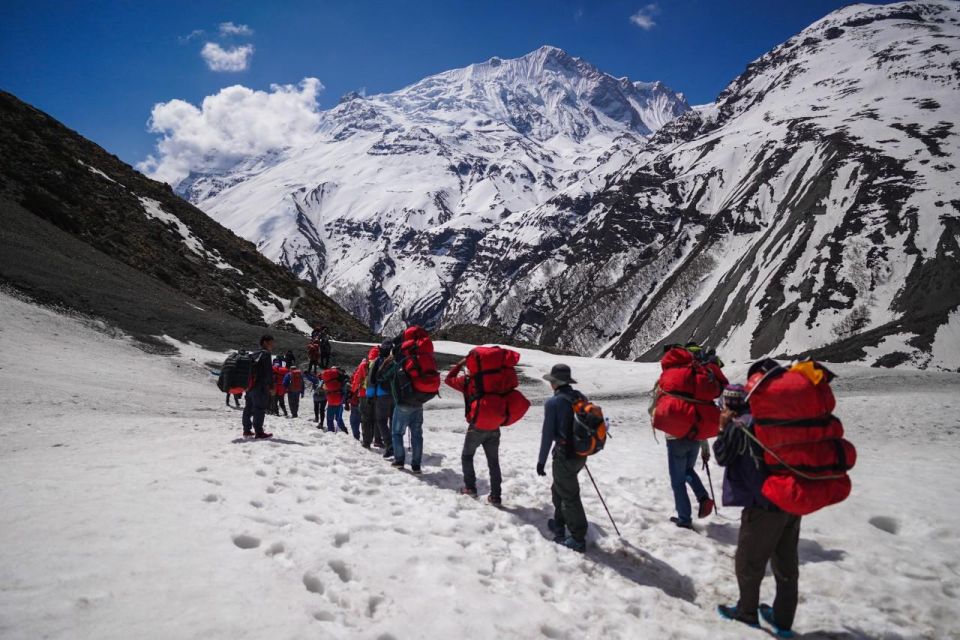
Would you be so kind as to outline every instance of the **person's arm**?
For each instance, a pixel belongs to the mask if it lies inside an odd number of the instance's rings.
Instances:
[[[281,382],[282,386],[286,388],[288,388],[290,385],[292,381],[292,377],[291,373],[287,372],[289,373],[285,374]]]
[[[557,433],[556,428],[557,412],[555,399],[551,398],[545,403],[544,414],[544,419],[542,429],[540,450],[539,452],[537,469],[539,475],[545,475],[544,469],[550,449],[554,442]]]
[[[463,392],[466,386],[466,380],[465,376],[460,375],[466,359],[462,359],[453,366],[448,373],[445,379],[445,384],[458,391]]]

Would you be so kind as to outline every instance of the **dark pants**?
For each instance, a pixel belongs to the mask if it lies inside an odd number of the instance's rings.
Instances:
[[[359,407],[355,405],[350,407],[350,423],[353,436],[356,440],[361,440],[361,413]]]
[[[798,582],[799,572],[798,547],[801,517],[779,511],[770,511],[757,507],[743,508],[737,549],[735,556],[735,565],[740,594],[737,610],[738,617],[754,623],[757,619],[761,585],[769,560],[776,583],[776,596],[773,604],[775,621],[781,629],[790,629],[793,623],[798,600]]]
[[[569,459],[563,451],[554,451],[552,467],[553,481],[551,488],[553,504],[555,508],[554,519],[559,526],[565,526],[576,540],[584,540],[587,532],[588,525],[580,497],[580,489],[578,475],[586,463],[586,458],[578,456]]]
[[[313,374],[320,368],[320,364],[318,360],[310,360],[308,367],[307,372]]]
[[[320,365],[322,369],[326,369],[330,367],[331,352],[327,352],[325,353],[321,353],[321,358]]]
[[[362,444],[368,448],[374,440],[379,440],[379,434],[376,429],[374,418],[374,403],[372,398],[362,397],[359,405],[361,416]]]
[[[285,417],[288,413],[284,399],[284,394],[276,394],[273,398],[271,407],[271,411],[274,415],[279,416],[281,408]]]
[[[239,407],[239,401],[242,394],[232,394],[228,392],[226,395],[226,406],[230,406],[230,400],[232,395],[235,403],[235,407]]]
[[[320,399],[314,397],[313,405],[314,405],[315,422],[319,424],[321,423],[321,415],[325,415],[326,409],[326,398]]]
[[[299,392],[291,392],[287,394],[287,397],[289,404],[291,416],[294,418],[298,418],[298,412],[299,408],[300,398],[301,397]]]
[[[709,495],[696,472],[695,468],[702,445],[699,441],[683,439],[668,439],[667,444],[669,474],[679,520],[689,524],[692,520],[692,509],[687,490],[686,485],[690,485],[698,501],[703,501]]]
[[[266,412],[270,401],[270,397],[268,393],[251,389],[246,395],[244,408],[242,418],[243,434],[248,435],[254,432],[258,435],[264,433],[263,426]]]
[[[388,451],[392,451],[392,438],[391,421],[393,409],[393,402],[391,396],[385,395],[367,399],[373,406],[373,423],[375,426],[375,431],[374,438],[379,441],[384,448]]]
[[[479,430],[471,427],[467,431],[465,438],[461,459],[464,479],[464,486],[475,491],[476,487],[476,474],[474,466],[474,458],[476,450],[482,446],[488,465],[490,477],[490,495],[499,498],[501,494],[501,485],[502,479],[499,461],[499,447],[501,434],[500,429],[490,430]]]

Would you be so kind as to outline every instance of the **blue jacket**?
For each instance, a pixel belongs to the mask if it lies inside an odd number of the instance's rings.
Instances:
[[[775,512],[779,509],[762,495],[762,486],[768,474],[764,464],[760,448],[742,432],[744,428],[753,434],[753,417],[749,414],[743,414],[734,418],[715,441],[713,446],[716,462],[725,468],[722,495],[723,506],[758,507]]]
[[[566,443],[571,441],[574,416],[572,405],[577,393],[569,384],[557,389],[552,397],[547,400],[544,407],[544,419],[541,437],[541,443],[538,460],[538,464],[545,465],[551,446],[555,443]],[[567,450],[564,454],[569,455]]]
[[[312,394],[314,400],[322,400],[326,398],[326,391],[322,379],[317,376],[304,372],[303,377],[312,384]]]
[[[384,385],[379,383],[380,368],[385,358],[379,356],[370,366],[370,370],[368,374],[368,384],[366,390],[366,397],[378,397],[390,395],[389,389]]]

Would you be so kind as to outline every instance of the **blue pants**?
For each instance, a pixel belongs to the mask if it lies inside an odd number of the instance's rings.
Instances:
[[[346,428],[343,419],[343,405],[332,406],[328,405],[326,412],[327,432],[336,432],[338,428],[345,432]],[[334,423],[336,420],[337,426],[335,427]]]
[[[266,412],[270,401],[269,393],[255,389],[247,392],[242,417],[243,434],[249,434],[254,432],[259,435],[264,432],[263,427]]]
[[[698,440],[667,440],[668,462],[671,485],[674,495],[676,508],[679,520],[688,523],[692,521],[691,503],[685,485],[689,484],[699,502],[709,496],[695,470],[695,466],[701,449],[701,444]]]
[[[350,412],[350,424],[353,436],[356,440],[361,440],[361,412],[359,406],[352,406]]]
[[[422,430],[423,420],[423,406],[410,406],[398,404],[394,406],[391,433],[395,461],[402,464],[405,457],[404,436],[408,426],[411,432],[411,443],[412,453],[411,466],[416,467],[421,466],[423,447],[423,434]]]

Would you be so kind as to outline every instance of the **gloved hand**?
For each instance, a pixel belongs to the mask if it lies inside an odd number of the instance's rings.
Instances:
[[[705,466],[709,463],[711,457],[709,452],[709,448],[703,448],[701,453],[701,457],[702,461]]]
[[[545,467],[546,466],[542,463],[538,463],[536,468],[538,476],[546,476]]]

